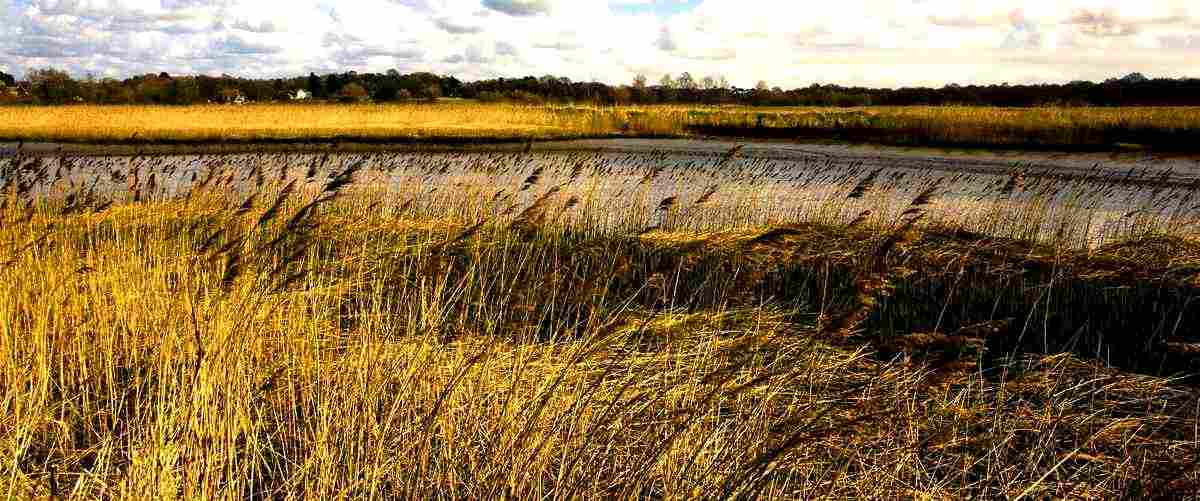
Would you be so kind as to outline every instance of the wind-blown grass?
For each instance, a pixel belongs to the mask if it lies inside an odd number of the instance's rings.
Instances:
[[[952,227],[946,184],[921,181],[903,191],[890,175],[830,167],[816,178],[839,180],[803,211],[737,169],[733,153],[695,170],[539,155],[339,155],[219,157],[200,162],[167,158],[54,159],[18,157],[3,168],[4,200],[0,231],[0,421],[5,495],[13,497],[547,497],[780,498],[1141,497],[1185,495],[1200,486],[1197,391],[1192,380],[1170,374],[1193,363],[1189,334],[1200,254],[1183,229],[1127,234],[1100,247],[1062,245],[1070,231],[1035,242]],[[994,184],[995,211],[1021,207],[1032,181]],[[1095,350],[1138,347],[1140,364]],[[869,203],[877,215],[848,227]],[[686,171],[694,191],[677,190]]]

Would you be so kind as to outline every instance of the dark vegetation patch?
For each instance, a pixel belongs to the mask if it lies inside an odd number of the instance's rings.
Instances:
[[[1041,127],[1034,123],[1006,123],[999,121],[985,125],[965,118],[957,124],[951,117],[930,117],[908,116],[902,113],[866,111],[825,111],[795,114],[781,124],[760,118],[757,123],[706,123],[702,119],[688,126],[689,131],[705,136],[759,139],[809,140],[828,140],[901,146],[1006,150],[1083,152],[1114,152],[1144,150],[1167,153],[1195,152],[1200,140],[1200,130],[1194,127],[1170,127],[1144,123],[1075,122],[1064,127]],[[764,112],[763,118],[772,117]]]

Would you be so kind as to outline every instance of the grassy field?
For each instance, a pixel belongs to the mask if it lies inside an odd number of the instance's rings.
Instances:
[[[0,231],[0,396],[0,476],[5,497],[260,498],[897,498],[1185,498],[1200,491],[1200,403],[1195,326],[1200,255],[1192,224],[1127,225],[1098,245],[1068,245],[1084,233],[1062,230],[1042,238],[1039,199],[1018,196],[1058,182],[1013,176],[970,199],[982,208],[958,219],[942,183],[822,164],[788,189],[819,181],[828,186],[795,207],[751,165],[738,167],[734,151],[697,166],[669,166],[658,160],[629,164],[589,154],[243,155],[173,162],[163,158],[6,158]],[[1147,187],[1158,196],[1190,199],[1195,188]]]
[[[1200,108],[1043,108],[1013,109],[974,107],[880,107],[856,109],[671,106],[619,107],[530,106],[455,102],[431,104],[347,105],[270,105],[173,107],[117,106],[0,107],[0,140],[145,143],[154,142],[322,141],[472,141],[564,139],[586,137],[688,137],[700,134],[743,137],[832,139],[913,146],[937,146],[1106,150],[1140,148],[1194,152],[1200,141]]]

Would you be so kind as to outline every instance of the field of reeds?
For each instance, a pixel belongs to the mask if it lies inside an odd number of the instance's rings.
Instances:
[[[0,107],[0,141],[120,143],[291,142],[334,141],[390,142],[539,140],[605,137],[685,137],[708,136],[835,140],[914,146],[1072,150],[1108,150],[1145,149],[1194,152],[1200,141],[1200,108],[1005,108],[971,107],[768,108],[670,105],[605,107],[554,105],[534,106],[465,102],[375,105],[265,104],[241,106],[102,106]]]
[[[688,119],[690,131],[703,134],[768,138],[786,138],[829,139],[906,146],[958,147],[988,149],[1034,149],[1077,151],[1114,151],[1136,149],[1184,152],[1195,152],[1200,133],[1200,108],[1178,107],[1075,107],[1007,108],[960,106],[912,106],[908,107],[876,107],[852,109],[787,109],[777,112],[766,109],[749,109],[727,114],[716,113],[710,118]]]
[[[2,493],[11,498],[760,498],[773,499],[856,498],[1195,498],[1200,489],[1200,309],[1200,245],[1196,239],[1197,188],[1152,172],[1068,177],[1021,169],[999,176],[879,170],[818,159],[786,164],[741,156],[735,147],[725,154],[686,158],[601,152],[295,153],[188,156],[11,156],[0,161],[0,438]]]

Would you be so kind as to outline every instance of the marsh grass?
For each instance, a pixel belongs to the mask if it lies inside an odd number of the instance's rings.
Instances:
[[[247,143],[335,141],[382,142],[483,142],[611,137],[693,137],[698,135],[773,138],[831,139],[914,146],[1123,151],[1132,147],[1169,151],[1195,151],[1200,129],[1200,109],[1184,107],[1054,108],[1010,108],[943,106],[841,108],[758,108],[738,106],[653,105],[649,106],[520,105],[493,103],[457,102],[452,103],[324,105],[314,104],[257,104],[242,106],[40,106],[0,107],[0,140],[99,143]]]
[[[688,168],[586,155],[272,155],[187,158],[13,158],[3,166],[4,199],[0,231],[0,432],[6,497],[260,498],[323,497],[432,498],[740,498],[1183,497],[1200,486],[1197,389],[1193,348],[1200,252],[1183,223],[1095,240],[1084,231],[1037,231],[1056,204],[1023,188],[993,183],[977,213],[951,210],[968,180],[902,179],[893,172],[813,163],[781,185],[768,179],[780,169],[728,154]]]

